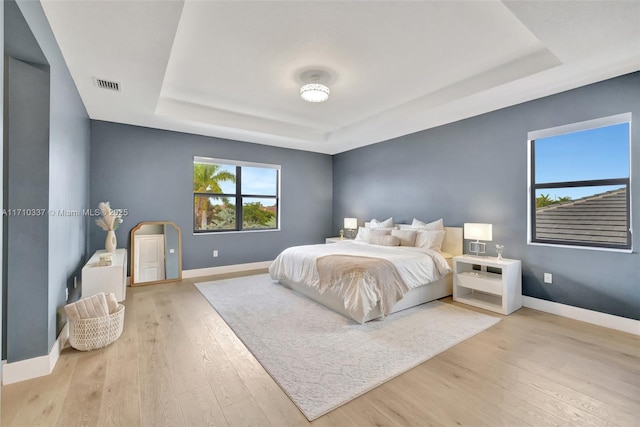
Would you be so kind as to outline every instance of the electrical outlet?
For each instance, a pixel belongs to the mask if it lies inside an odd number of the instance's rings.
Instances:
[[[213,257],[218,257],[218,250],[213,250]]]
[[[544,273],[544,283],[551,284],[552,284],[552,274],[550,273]]]

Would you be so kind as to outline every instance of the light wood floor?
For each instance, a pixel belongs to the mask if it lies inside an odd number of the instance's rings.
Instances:
[[[640,340],[635,336],[527,309],[521,309],[498,324],[313,422],[309,423],[194,287],[190,279],[179,283],[128,288],[124,334],[116,343],[102,350],[83,353],[66,348],[51,375],[2,387],[2,426],[5,426],[183,426],[397,426],[545,426],[549,425],[598,426],[640,426]]]

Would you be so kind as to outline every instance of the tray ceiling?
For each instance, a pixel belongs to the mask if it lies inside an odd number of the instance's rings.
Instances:
[[[411,1],[77,1],[43,0],[43,7],[90,118],[331,154],[394,138],[634,71],[640,70],[640,2],[611,1],[595,2]],[[312,70],[321,70],[324,83],[331,88],[331,97],[324,103],[311,104],[300,99],[299,90]],[[119,83],[119,91],[101,89],[95,84],[96,78]]]

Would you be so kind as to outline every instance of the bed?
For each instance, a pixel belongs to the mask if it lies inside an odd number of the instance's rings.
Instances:
[[[284,250],[270,266],[269,271],[272,279],[289,288],[359,323],[384,317],[389,314],[437,299],[452,295],[452,257],[462,253],[462,227],[444,227],[445,234],[440,251],[401,246],[393,247],[386,247],[363,242],[347,240],[337,243],[318,245],[297,246]],[[388,290],[391,295],[390,300],[372,291],[370,279],[367,268],[362,268],[363,274],[353,274],[327,288],[326,279],[320,280],[319,266],[323,269],[322,264],[316,264],[321,258],[329,259],[333,256],[338,256],[341,260],[351,256],[356,261],[376,260],[375,265],[389,261],[403,280],[405,288]]]

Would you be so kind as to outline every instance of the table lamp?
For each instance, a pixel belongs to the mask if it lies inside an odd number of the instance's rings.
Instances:
[[[355,238],[354,231],[358,229],[357,218],[344,218],[344,222],[345,236],[350,239],[351,239]]]
[[[475,257],[485,253],[486,243],[480,242],[480,240],[488,241],[492,241],[492,224],[476,223],[464,223],[464,239],[475,240],[475,242],[469,242],[469,252],[475,254]]]

